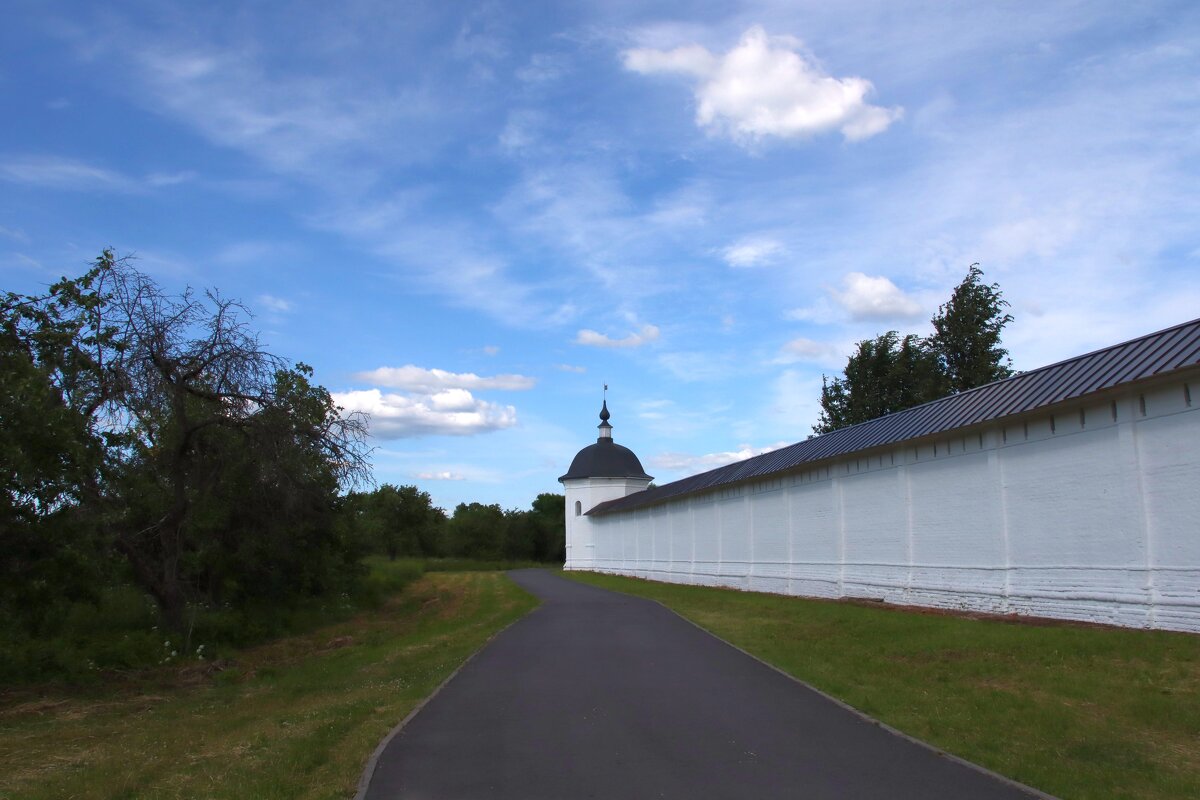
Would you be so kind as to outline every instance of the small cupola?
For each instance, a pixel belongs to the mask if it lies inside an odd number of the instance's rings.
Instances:
[[[612,439],[612,426],[608,421],[610,418],[610,413],[607,408],[606,399],[603,402],[601,411],[599,415],[601,422],[597,427],[599,431],[598,440]]]
[[[649,481],[653,478],[647,474],[637,456],[629,449],[614,442],[612,436],[613,426],[609,423],[610,415],[605,398],[599,417],[601,421],[598,427],[599,434],[596,442],[584,448],[575,456],[567,473],[558,479],[561,481],[583,478],[629,478]]]

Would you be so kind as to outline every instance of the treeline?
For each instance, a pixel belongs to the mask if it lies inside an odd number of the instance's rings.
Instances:
[[[395,559],[399,557],[435,558],[447,557],[495,561],[532,561],[561,563],[565,556],[564,495],[551,493],[539,494],[529,510],[505,510],[496,504],[460,503],[450,516],[433,504],[429,495],[416,487],[385,484],[371,492],[353,492],[344,499],[345,520],[353,537],[371,551]]]
[[[1004,310],[1009,306],[997,284],[985,284],[979,264],[971,264],[968,273],[931,321],[935,333],[925,338],[914,334],[902,335],[893,330],[858,343],[841,376],[830,379],[824,376],[820,400],[821,412],[813,433],[821,434],[863,422],[1005,378],[1013,374],[1006,349],[1002,348],[1001,331],[1014,318]]]
[[[416,488],[386,486],[369,493],[352,491],[371,482],[365,416],[342,413],[326,389],[312,382],[312,369],[267,352],[250,327],[247,309],[215,292],[171,294],[107,250],[83,277],[58,281],[42,295],[4,294],[0,299],[0,456],[5,488],[0,494],[0,651],[22,652],[23,643],[49,640],[63,630],[103,629],[87,609],[115,603],[147,630],[160,625],[175,644],[190,642],[197,626],[242,628],[230,636],[268,628],[267,617],[321,598],[348,598],[363,587],[365,553],[561,560],[562,496],[542,495],[529,512],[505,512],[493,506],[460,506],[449,520]],[[145,625],[146,597],[151,599],[154,623]]]

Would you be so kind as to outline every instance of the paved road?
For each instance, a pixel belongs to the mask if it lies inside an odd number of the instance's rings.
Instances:
[[[381,753],[366,796],[375,800],[400,797],[413,800],[635,798],[890,798],[1029,798],[1023,790],[885,731],[709,635],[655,603],[575,583],[545,570],[510,572],[515,581],[544,600],[542,606],[498,636],[406,725]]]

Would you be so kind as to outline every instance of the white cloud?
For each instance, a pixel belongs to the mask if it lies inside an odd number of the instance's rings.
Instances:
[[[902,318],[911,318],[919,315],[922,309],[920,304],[904,293],[890,280],[883,276],[872,277],[860,272],[853,272],[846,275],[843,281],[844,291],[829,290],[833,297],[856,320]]]
[[[726,351],[711,350],[684,351],[663,353],[658,358],[659,365],[676,378],[684,382],[699,381],[718,381],[728,379],[739,372],[739,367],[745,365],[745,353]]]
[[[46,267],[39,261],[23,253],[17,252],[7,253],[7,258],[11,261],[18,263],[25,267],[39,271],[45,271]]]
[[[531,84],[540,84],[552,82],[560,78],[568,71],[570,66],[564,55],[551,53],[533,53],[526,65],[516,70],[515,75],[520,82]]]
[[[653,468],[693,474],[740,461],[785,447],[794,443],[784,441],[761,447],[753,447],[747,444],[740,444],[737,450],[696,455],[668,452],[650,458],[650,462]]]
[[[501,149],[511,155],[515,155],[532,150],[540,143],[540,130],[547,124],[544,115],[538,112],[529,110],[516,110],[510,111],[504,127],[499,134],[498,139]]]
[[[47,188],[74,191],[103,191],[123,193],[135,193],[179,184],[193,179],[196,175],[191,172],[167,173],[152,173],[140,178],[70,158],[54,156],[26,155],[13,157],[0,162],[0,179]]]
[[[428,395],[418,396],[395,393],[384,393],[377,389],[332,393],[335,403],[348,412],[363,412],[370,416],[370,430],[373,435],[383,439],[407,438],[428,435],[473,435],[511,427],[517,423],[516,410],[512,405],[504,406],[475,398],[466,389],[452,389]]]
[[[301,252],[296,246],[287,243],[264,240],[245,240],[231,243],[220,248],[212,257],[214,261],[224,264],[239,266],[250,266],[254,267],[270,265],[288,259],[300,258]]]
[[[656,340],[660,337],[660,329],[656,326],[648,324],[642,326],[638,331],[620,339],[615,339],[593,330],[583,329],[578,332],[575,343],[588,346],[615,348],[635,348]]]
[[[29,243],[30,239],[24,231],[16,228],[11,228],[0,225],[0,237],[8,238],[21,243]]]
[[[799,337],[789,341],[782,346],[780,358],[775,363],[791,363],[795,362],[824,363],[837,356],[839,352],[838,348],[830,343],[818,341],[803,337]]]
[[[249,150],[278,168],[305,169],[322,155],[360,143],[396,111],[393,104],[380,103],[373,109],[368,106],[367,90],[349,93],[331,77],[285,78],[269,75],[263,65],[255,62],[251,53],[230,48],[199,48],[178,42],[145,44],[133,54],[138,66],[138,81],[151,90],[158,109],[184,119],[216,142]]]
[[[473,373],[456,373],[438,369],[426,369],[411,365],[400,367],[381,367],[371,371],[355,374],[356,378],[376,385],[413,392],[429,394],[451,389],[522,391],[532,389],[536,383],[536,379],[516,374],[503,374],[490,377],[482,377]]]
[[[288,300],[268,294],[258,295],[257,302],[271,312],[278,313],[285,313],[293,310],[293,304]]]
[[[709,78],[720,65],[720,60],[702,46],[693,44],[666,51],[649,48],[641,48],[629,50],[624,53],[624,64],[627,69],[644,74],[659,72],[676,72],[700,78]]]
[[[120,173],[72,159],[49,156],[25,156],[8,159],[0,163],[0,179],[48,188],[81,191],[102,190],[124,192],[135,191],[138,187],[136,181]]]
[[[535,297],[533,288],[512,275],[508,262],[478,240],[478,232],[461,221],[422,217],[417,207],[425,200],[424,192],[414,191],[400,194],[385,203],[351,203],[334,215],[317,223],[353,239],[365,241],[376,255],[395,268],[395,276],[406,281],[416,280],[422,289],[443,296],[454,305],[483,311],[508,325],[542,327],[557,324],[559,314],[570,314],[570,309],[548,307]],[[429,253],[438,253],[438,258],[431,259]]]
[[[743,143],[753,143],[768,137],[800,138],[838,129],[847,140],[856,141],[879,134],[902,115],[902,109],[874,106],[865,101],[874,88],[870,81],[859,77],[836,78],[827,74],[812,56],[802,51],[799,41],[791,37],[770,37],[760,25],[749,28],[734,48],[719,56],[696,44],[665,50],[638,47],[623,53],[625,68],[642,74],[677,73],[696,79],[697,125]]]
[[[179,171],[181,172],[168,173],[156,172],[148,174],[145,179],[145,183],[151,187],[159,187],[172,186],[187,182],[192,180],[196,177],[196,173],[191,171]]]
[[[1044,216],[1002,221],[982,233],[980,248],[982,252],[987,252],[991,258],[1001,262],[1016,262],[1033,257],[1044,262],[1053,260],[1073,244],[1082,226],[1082,222],[1069,211],[1056,209],[1046,212]]]
[[[498,354],[501,350],[500,346],[494,345],[487,345],[482,348],[484,353],[490,356],[494,356]]]
[[[792,309],[784,313],[785,318],[792,320],[824,325],[839,321],[843,318],[842,313],[835,308],[826,297],[820,297],[810,306]]]
[[[771,239],[747,238],[725,248],[722,252],[723,259],[731,266],[737,268],[756,267],[770,262],[784,249],[780,243]]]
[[[555,368],[561,371],[579,374],[583,374],[587,372],[587,368],[583,366],[564,364],[558,364]]]
[[[421,472],[416,475],[417,479],[424,480],[457,481],[466,480],[463,474],[450,471],[437,471],[435,472]]]

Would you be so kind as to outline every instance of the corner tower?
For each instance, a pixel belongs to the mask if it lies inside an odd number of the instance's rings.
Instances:
[[[646,474],[637,456],[629,449],[613,442],[609,413],[605,398],[600,415],[599,434],[596,442],[580,450],[573,460],[567,473],[559,478],[565,489],[566,504],[566,569],[589,569],[593,567],[594,535],[591,521],[585,514],[600,503],[623,497],[645,489],[654,478]]]

